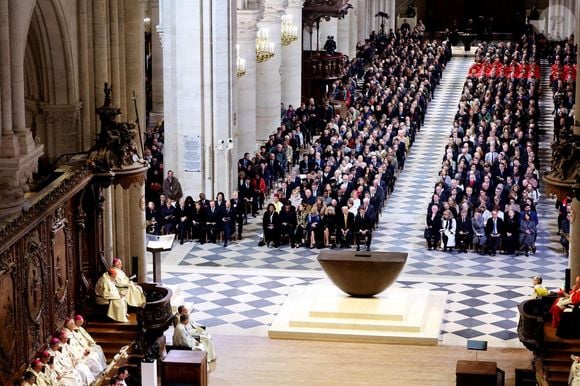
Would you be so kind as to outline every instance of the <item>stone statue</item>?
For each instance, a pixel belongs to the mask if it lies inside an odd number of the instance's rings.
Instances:
[[[580,174],[580,165],[577,160],[580,158],[579,143],[572,138],[568,137],[561,137],[559,141],[553,142],[551,146],[553,153],[551,162],[552,176],[563,180],[574,179]]]
[[[104,85],[104,105],[96,109],[96,113],[101,121],[101,128],[96,143],[91,149],[89,153],[89,165],[93,168],[99,171],[108,171],[114,168],[120,168],[131,165],[138,159],[138,151],[135,143],[135,139],[137,132],[134,124],[116,122],[116,117],[122,113],[119,108],[112,106],[112,88],[106,82]]]

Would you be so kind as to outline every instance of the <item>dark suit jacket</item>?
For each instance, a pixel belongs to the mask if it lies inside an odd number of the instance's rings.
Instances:
[[[373,221],[372,217],[365,214],[364,218],[359,215],[361,214],[357,214],[355,218],[355,229],[357,232],[363,230],[371,231],[373,226]]]
[[[490,217],[487,221],[486,223],[485,230],[486,236],[490,236],[493,232],[494,225],[493,224],[493,218]],[[503,234],[504,231],[503,226],[503,221],[502,219],[498,217],[497,220],[497,224],[496,226],[498,235],[499,234]]]
[[[349,212],[347,215],[347,219],[346,224],[344,218],[344,214],[341,213],[336,215],[336,228],[339,229],[349,229],[354,230],[355,217],[353,213]]]

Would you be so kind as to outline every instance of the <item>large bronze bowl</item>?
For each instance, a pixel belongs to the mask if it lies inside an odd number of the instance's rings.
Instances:
[[[396,281],[406,262],[408,254],[395,252],[363,252],[324,250],[318,254],[318,260],[323,269],[335,285],[344,292],[354,297],[371,297],[382,292]]]

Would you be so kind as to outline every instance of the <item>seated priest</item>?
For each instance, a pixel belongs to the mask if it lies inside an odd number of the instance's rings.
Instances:
[[[84,326],[84,319],[82,315],[78,314],[74,316],[74,322],[75,326],[74,331],[75,335],[79,336],[79,340],[80,339],[85,342],[86,346],[90,348],[92,352],[93,351],[97,352],[102,361],[102,362],[106,364],[106,359],[102,347],[96,343],[92,337],[83,326]]]
[[[79,373],[84,384],[89,385],[93,383],[95,379],[95,377],[88,366],[79,352],[73,349],[69,343],[70,336],[66,331],[66,329],[61,329],[58,333],[58,338],[60,341],[60,350],[63,355],[68,357],[73,368]]]
[[[65,327],[70,333],[70,344],[76,346],[78,350],[82,351],[91,371],[97,376],[106,368],[106,360],[101,347],[94,344],[90,345],[83,335],[80,334],[73,318],[67,318],[65,321]]]
[[[568,382],[568,385],[573,386],[580,386],[580,357],[575,355],[571,355],[571,359],[573,360],[570,370]]]
[[[575,280],[575,284],[572,288],[569,293],[564,292],[566,291],[561,290],[559,297],[555,301],[550,310],[552,314],[552,327],[557,328],[560,322],[561,316],[565,309],[571,306],[580,304],[580,276],[577,276]]]
[[[44,363],[39,359],[37,358],[32,361],[27,369],[27,371],[32,373],[35,377],[37,386],[49,386],[53,385],[52,379],[48,373],[44,368]]]
[[[57,373],[62,376],[73,373],[75,378],[80,377],[80,385],[89,385],[95,381],[95,377],[87,365],[74,356],[70,349],[66,335],[62,334],[57,337],[53,337],[50,342],[50,351],[54,359],[54,368]]]
[[[190,318],[189,321],[189,332],[194,338],[199,337],[199,341],[204,345],[207,352],[207,358],[208,362],[214,361],[216,357],[214,347],[212,335],[207,331],[205,326],[201,325]],[[185,315],[190,316],[188,308],[184,305],[180,305],[178,308],[178,312],[175,317],[175,324],[176,326],[179,322],[181,315]]]
[[[190,330],[189,321],[189,316],[185,314],[181,314],[179,319],[179,323],[175,327],[172,341],[174,346],[183,347],[188,347],[194,350],[205,351],[205,346],[194,338]]]
[[[130,278],[126,275],[122,269],[122,263],[120,259],[116,258],[113,261],[113,265],[112,269],[116,270],[117,274],[115,280],[115,284],[122,294],[124,295],[128,305],[134,307],[144,307],[146,302],[145,296],[141,287],[130,280]]]
[[[105,305],[109,304],[107,316],[112,319],[119,322],[128,322],[127,307],[127,303],[124,296],[115,285],[115,281],[117,273],[117,270],[113,269],[109,269],[109,271],[105,272],[97,282],[95,287],[96,301],[97,304]]]
[[[61,372],[57,372],[55,365],[55,357],[51,353],[51,351],[46,350],[41,353],[40,358],[44,366],[43,371],[47,377],[50,381],[47,385],[70,386],[77,386],[82,385],[82,380],[79,373],[71,372],[65,373]]]

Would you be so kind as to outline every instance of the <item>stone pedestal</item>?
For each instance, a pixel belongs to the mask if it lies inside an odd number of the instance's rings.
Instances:
[[[242,158],[244,153],[248,152],[252,154],[256,151],[256,60],[256,43],[257,21],[261,16],[260,11],[256,10],[238,10],[237,15],[237,41],[239,45],[239,56],[245,60],[245,75],[237,79],[237,99],[238,133],[237,159]]]
[[[301,98],[302,49],[302,35],[301,31],[302,21],[302,0],[291,0],[286,11],[286,15],[291,15],[293,24],[298,30],[298,37],[296,41],[292,42],[288,45],[282,46],[281,81],[281,100],[284,104],[286,108],[291,105],[296,109],[300,106]]]
[[[392,288],[375,298],[350,298],[332,286],[324,285],[311,285],[307,286],[294,286],[271,326],[268,332],[270,338],[312,340],[430,345],[437,345],[446,305],[447,292],[415,289]]]

